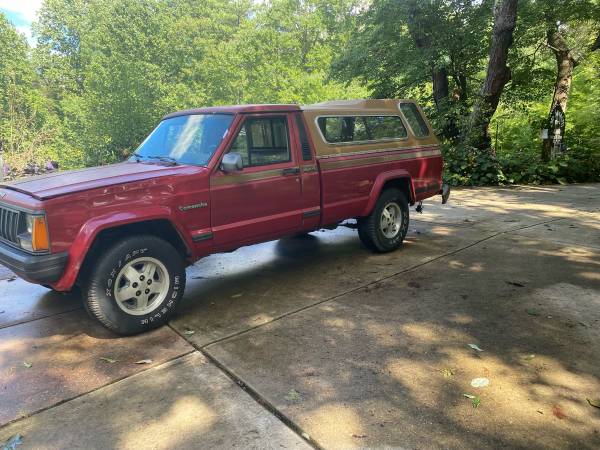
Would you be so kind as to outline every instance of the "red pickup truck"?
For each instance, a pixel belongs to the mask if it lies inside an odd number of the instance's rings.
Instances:
[[[396,249],[406,236],[409,220],[409,206],[440,193],[445,203],[450,189],[442,183],[442,158],[438,142],[420,108],[413,101],[391,100],[336,101],[303,107],[296,105],[251,105],[195,109],[168,114],[125,163],[58,173],[0,184],[0,262],[25,279],[61,292],[80,286],[87,311],[108,328],[120,334],[135,334],[164,324],[176,309],[185,289],[186,266],[209,254],[233,250],[242,246],[335,226],[346,219],[356,218],[359,237],[368,248],[379,253]]]

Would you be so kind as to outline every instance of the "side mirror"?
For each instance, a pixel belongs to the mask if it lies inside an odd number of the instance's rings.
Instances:
[[[223,172],[229,173],[239,171],[243,169],[243,161],[241,155],[238,153],[226,153],[223,158],[220,167]]]

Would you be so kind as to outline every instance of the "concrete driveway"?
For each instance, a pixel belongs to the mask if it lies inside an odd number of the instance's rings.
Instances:
[[[449,206],[427,201],[424,215],[413,214],[407,241],[400,251],[378,256],[363,249],[354,231],[342,228],[332,232],[316,232],[305,238],[285,239],[206,258],[188,270],[189,282],[182,309],[168,327],[134,338],[118,338],[88,320],[74,294],[59,295],[21,281],[0,268],[0,444],[12,437],[17,449],[96,448],[375,448],[600,448],[600,409],[591,405],[600,400],[600,185],[463,189],[454,191]],[[490,384],[473,388],[471,381],[484,377]]]

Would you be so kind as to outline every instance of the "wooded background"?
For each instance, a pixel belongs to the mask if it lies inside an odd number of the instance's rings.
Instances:
[[[454,184],[537,183],[551,182],[600,181],[600,50],[600,2],[596,0],[466,0],[268,0],[45,0],[34,28],[34,46],[0,13],[0,139],[8,177],[20,176],[26,168],[56,160],[63,169],[115,162],[128,156],[166,113],[180,109],[210,105],[249,103],[311,103],[334,99],[365,98],[414,98],[421,102],[443,142],[446,165],[445,179]],[[555,157],[540,136],[557,104],[566,115],[564,150]]]

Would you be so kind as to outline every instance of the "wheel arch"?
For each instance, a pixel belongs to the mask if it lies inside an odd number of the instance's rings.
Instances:
[[[184,260],[189,260],[193,257],[192,244],[185,239],[184,235],[176,224],[166,215],[141,217],[136,220],[114,221],[102,221],[102,223],[86,223],[71,246],[68,264],[60,280],[52,286],[55,290],[62,291],[69,290],[86,275],[91,263],[100,250],[110,243],[129,235],[136,235],[145,234],[157,236],[172,244]]]
[[[389,188],[396,188],[404,192],[410,205],[414,205],[416,199],[412,177],[408,171],[402,169],[400,170],[381,173],[376,179],[369,196],[369,200],[361,216],[364,217],[368,216],[372,211],[379,197],[383,191]]]

